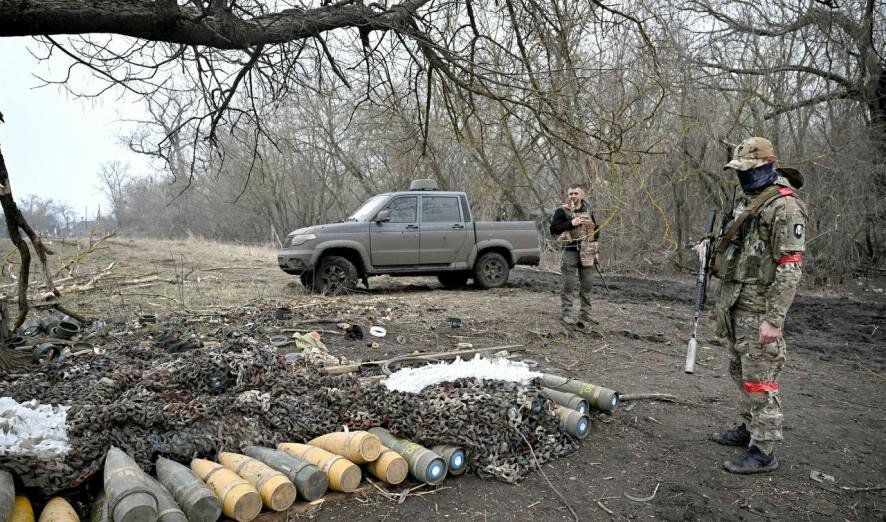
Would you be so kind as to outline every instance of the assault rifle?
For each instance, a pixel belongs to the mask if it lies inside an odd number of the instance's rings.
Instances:
[[[699,245],[698,249],[699,259],[699,266],[693,300],[693,320],[692,333],[688,345],[684,371],[690,374],[694,373],[697,348],[697,333],[699,317],[703,309],[711,257],[714,224],[717,213],[717,209],[711,209],[705,223],[705,237]]]

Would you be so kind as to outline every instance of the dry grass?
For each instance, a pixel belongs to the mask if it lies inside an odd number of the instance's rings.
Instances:
[[[63,291],[73,285],[87,285],[98,276],[93,288],[64,294],[64,299],[71,307],[84,313],[97,315],[136,310],[154,311],[164,309],[238,305],[257,299],[273,298],[290,299],[305,295],[296,277],[288,275],[279,270],[276,260],[276,249],[270,245],[244,245],[220,243],[203,239],[175,240],[110,239],[91,252],[89,239],[48,240],[47,244],[56,254],[50,257],[51,270]],[[0,291],[14,295],[19,263],[18,254],[7,239],[0,242],[4,254],[4,265],[0,274]],[[38,265],[32,262],[31,273],[32,295],[39,293],[43,277]],[[79,255],[81,259],[67,269],[63,269]]]

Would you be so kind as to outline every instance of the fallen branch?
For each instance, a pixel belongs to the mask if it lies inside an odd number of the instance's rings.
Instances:
[[[840,489],[851,492],[866,492],[875,491],[886,490],[886,485],[879,485],[881,486],[863,487],[840,486]]]
[[[654,499],[660,486],[660,483],[657,483],[653,492],[650,496],[641,498],[632,496],[627,494],[628,493],[623,493],[626,498],[635,502],[648,502]]]
[[[602,502],[603,501],[597,501],[596,503],[597,505],[611,516],[615,517],[615,513],[606,507]]]
[[[529,449],[535,465],[537,469],[547,482],[553,492],[559,497],[562,502],[569,510],[573,516],[575,521],[579,522],[579,517],[574,509],[563,495],[553,484],[544,472],[539,462],[532,446],[520,430],[515,429]]]
[[[411,358],[432,358],[440,360],[444,360],[455,359],[457,356],[499,351],[503,350],[522,351],[526,349],[521,345],[505,345],[499,346],[475,349],[430,353],[422,353],[408,356]],[[382,360],[361,362],[346,365],[328,366],[321,369],[328,375],[335,375],[357,371],[363,365],[376,365],[380,366],[399,358],[394,356],[394,358]]]
[[[678,400],[674,395],[662,393],[638,393],[636,394],[625,394],[618,396],[621,402],[637,400],[657,400],[671,402],[675,402]]]

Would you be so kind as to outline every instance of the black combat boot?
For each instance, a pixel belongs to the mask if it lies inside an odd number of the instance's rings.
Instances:
[[[723,445],[747,447],[751,440],[751,433],[746,429],[746,425],[743,423],[730,430],[720,432],[716,432],[711,435],[711,440]]]
[[[779,463],[773,453],[768,455],[755,446],[751,446],[747,451],[723,463],[726,470],[732,473],[741,474],[750,474],[770,472],[778,468]]]

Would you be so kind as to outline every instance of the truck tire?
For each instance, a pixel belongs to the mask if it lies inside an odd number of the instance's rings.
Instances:
[[[444,288],[453,289],[461,288],[466,286],[469,276],[468,272],[448,272],[446,273],[438,274],[437,278]]]
[[[330,256],[322,258],[314,274],[314,279],[313,283],[314,291],[326,295],[338,295],[354,291],[358,280],[358,272],[356,267],[351,261],[344,257],[338,256]]]
[[[509,275],[509,265],[506,259],[500,254],[496,252],[486,252],[479,257],[475,263],[474,268],[474,279],[477,285],[485,289],[495,288],[503,286],[507,282]]]

